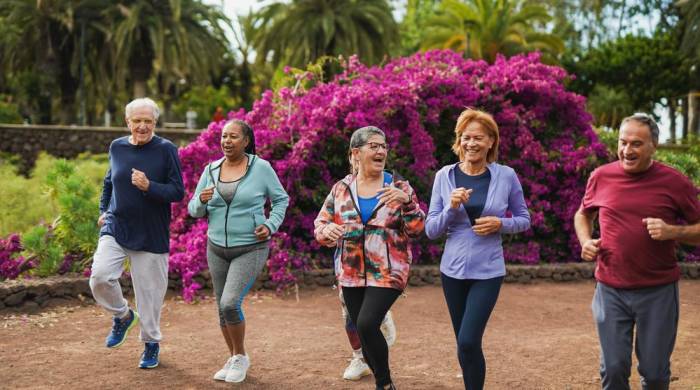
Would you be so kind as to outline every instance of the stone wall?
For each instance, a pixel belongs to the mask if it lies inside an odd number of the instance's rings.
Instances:
[[[31,170],[40,151],[44,151],[54,156],[64,158],[73,158],[83,152],[100,153],[107,153],[111,141],[117,138],[128,134],[128,130],[123,127],[93,127],[46,125],[10,125],[0,124],[0,152],[21,156],[21,173],[26,174]],[[178,145],[184,145],[195,139],[199,134],[200,130],[174,129],[155,129],[157,134],[169,139]]]
[[[0,282],[0,311],[37,312],[55,306],[73,304],[82,301],[93,301],[87,278],[80,276],[58,276],[42,279],[18,280]],[[532,266],[508,265],[505,283],[530,283],[543,281],[554,282],[569,282],[593,279],[593,263],[564,263]],[[320,269],[298,274],[299,287],[303,289],[313,289],[333,286],[335,279],[332,269]],[[411,269],[409,280],[409,286],[437,285],[441,284],[439,266],[416,266]],[[700,263],[680,263],[683,279],[700,279]],[[255,289],[275,289],[267,273],[263,273],[254,285]],[[207,270],[194,279],[207,289],[211,289],[211,280]],[[171,273],[168,287],[171,291],[179,292],[181,285],[178,275]],[[127,277],[122,277],[122,287],[126,295],[131,295],[131,280]]]

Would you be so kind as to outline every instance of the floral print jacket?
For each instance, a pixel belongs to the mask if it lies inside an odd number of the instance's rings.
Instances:
[[[315,228],[314,232],[317,239],[324,228],[331,222],[345,227],[344,235],[338,240],[335,255],[337,277],[340,285],[344,287],[380,287],[404,290],[407,284],[412,257],[410,245],[412,237],[420,236],[424,228],[425,213],[420,208],[414,191],[407,181],[391,181],[394,185],[410,196],[410,202],[404,205],[398,202],[382,203],[378,204],[366,224],[362,223],[357,195],[357,184],[354,175],[348,175],[333,186],[314,222]]]

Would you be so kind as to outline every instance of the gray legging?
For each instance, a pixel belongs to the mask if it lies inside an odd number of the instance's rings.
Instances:
[[[217,245],[208,240],[207,249],[207,259],[217,303],[220,322],[220,326],[229,325],[235,325],[245,320],[241,306],[243,300],[265,265],[269,252],[268,241],[253,244],[226,248]]]

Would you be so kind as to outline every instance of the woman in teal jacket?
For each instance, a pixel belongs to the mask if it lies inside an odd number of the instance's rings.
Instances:
[[[245,322],[241,306],[244,298],[264,266],[269,253],[268,240],[277,231],[284,218],[289,199],[276,174],[268,162],[255,155],[254,134],[250,126],[242,121],[234,120],[227,123],[222,130],[221,143],[224,157],[207,165],[202,174],[194,194],[188,205],[189,214],[194,218],[208,217],[207,258],[217,302],[221,329],[231,355],[222,369],[214,374],[214,379],[230,382],[243,382],[251,362],[244,348]],[[265,216],[264,207],[268,198],[272,205],[269,217]]]

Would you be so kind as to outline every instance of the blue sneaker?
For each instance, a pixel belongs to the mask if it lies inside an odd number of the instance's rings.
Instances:
[[[123,320],[115,317],[113,320],[113,326],[111,331],[106,340],[106,346],[109,348],[115,348],[121,346],[124,342],[130,330],[139,322],[139,318],[138,313],[130,309],[129,308],[130,318],[127,320]]]
[[[142,354],[141,359],[139,364],[139,368],[145,369],[156,368],[159,364],[159,343],[154,343],[146,342],[144,351]]]

